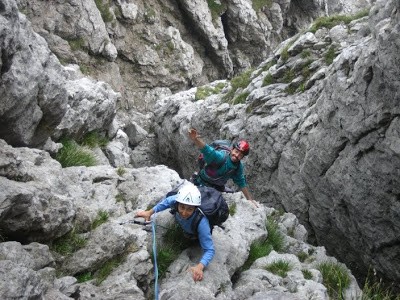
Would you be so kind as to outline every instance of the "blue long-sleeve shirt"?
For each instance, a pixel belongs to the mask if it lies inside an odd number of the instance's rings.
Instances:
[[[247,183],[244,174],[244,167],[241,161],[237,164],[233,163],[229,155],[225,158],[227,154],[225,150],[217,150],[207,144],[200,150],[204,157],[204,161],[209,165],[214,164],[218,166],[217,170],[213,168],[208,170],[204,167],[200,172],[200,177],[211,183],[214,183],[218,185],[224,185],[230,178],[239,188],[243,188],[247,186]],[[218,165],[223,164],[220,166]]]
[[[205,217],[203,217],[200,222],[197,229],[197,234],[199,241],[200,245],[203,250],[203,255],[200,261],[205,267],[209,264],[215,255],[215,251],[211,234],[210,225],[208,219]],[[182,218],[177,211],[175,214],[175,218],[185,232],[189,234],[196,234],[196,233],[192,231],[192,224],[194,217],[195,213],[187,219]],[[176,195],[173,195],[163,199],[160,203],[156,205],[153,209],[155,213],[174,207],[176,202]]]

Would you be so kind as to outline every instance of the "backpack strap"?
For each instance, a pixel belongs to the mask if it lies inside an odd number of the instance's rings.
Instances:
[[[196,215],[193,218],[192,225],[191,223],[191,228],[194,234],[197,235],[198,229],[199,224],[203,217],[205,217],[205,215],[201,209],[199,208],[197,208],[194,213]],[[212,229],[211,227],[211,231],[212,233]]]

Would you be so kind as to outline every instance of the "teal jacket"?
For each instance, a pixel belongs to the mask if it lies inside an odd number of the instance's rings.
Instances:
[[[246,179],[244,175],[244,167],[241,161],[237,163],[233,163],[228,152],[223,150],[217,150],[207,144],[200,150],[203,155],[206,166],[202,169],[199,172],[198,180],[200,181],[200,184],[207,185],[211,185],[224,186],[229,179],[232,179],[235,184],[240,188],[246,187],[247,185]]]

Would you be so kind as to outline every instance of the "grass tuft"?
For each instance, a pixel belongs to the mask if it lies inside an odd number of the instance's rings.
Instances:
[[[370,9],[365,9],[353,15],[347,16],[349,15],[337,15],[325,17],[321,17],[315,20],[309,31],[313,33],[314,33],[319,29],[324,27],[330,29],[337,25],[341,24],[342,23],[346,24],[346,25],[350,23],[351,21],[359,19],[363,17],[368,16],[369,10]]]
[[[234,216],[236,214],[237,210],[237,205],[235,202],[229,205],[229,214],[230,216]]]
[[[82,146],[85,146],[91,149],[96,148],[97,146],[101,148],[105,148],[109,142],[107,138],[100,136],[97,132],[93,131],[84,136],[80,142],[79,144]]]
[[[267,6],[268,8],[272,6],[272,0],[252,0],[252,6],[253,8],[256,12],[260,10],[264,7]]]
[[[105,4],[103,0],[95,0],[95,3],[100,13],[102,18],[105,23],[113,21],[113,15],[110,11],[110,5],[109,0],[105,0],[106,3]]]
[[[336,263],[326,261],[328,262],[323,262],[317,265],[317,269],[321,272],[323,279],[323,283],[328,290],[328,294],[331,298],[336,299],[344,299],[344,291],[349,287],[350,283],[350,278],[349,274],[347,270],[343,265]]]
[[[96,165],[96,159],[93,153],[86,148],[79,145],[74,141],[70,139],[63,139],[61,142],[63,146],[56,155],[56,160],[59,161],[63,168],[74,166],[85,166],[87,167]]]
[[[56,252],[62,255],[68,256],[85,246],[87,242],[87,240],[83,238],[78,235],[75,229],[74,229],[70,231],[70,232],[63,236],[53,241],[52,245],[50,247],[51,250]]]
[[[94,220],[91,225],[91,228],[92,230],[98,227],[102,224],[108,221],[109,217],[109,216],[108,212],[102,210],[98,211],[97,217]]]
[[[304,279],[309,280],[311,280],[313,277],[312,273],[310,273],[312,272],[306,269],[303,269],[302,272]]]
[[[287,276],[287,272],[289,272],[293,268],[290,263],[290,262],[282,260],[278,260],[270,264],[265,267],[266,270],[283,278],[284,278]]]
[[[279,232],[277,223],[271,219],[267,219],[267,227],[268,235],[266,239],[261,241],[254,241],[250,247],[249,255],[247,259],[242,268],[242,270],[247,270],[254,262],[258,258],[266,256],[273,250],[280,253],[283,249],[283,236],[281,232]]]
[[[233,99],[236,92],[239,88],[245,89],[251,82],[250,76],[253,71],[254,70],[250,69],[243,73],[231,79],[231,90],[225,95],[223,99],[225,102],[229,102]]]
[[[376,278],[372,277],[371,273],[369,272],[363,288],[362,291],[362,295],[360,299],[361,300],[400,300],[400,294],[394,294],[390,288],[384,285],[384,283]]]
[[[166,274],[167,270],[169,266],[179,255],[182,251],[190,246],[194,242],[190,240],[185,238],[182,228],[174,222],[168,226],[166,231],[163,237],[163,244],[157,248],[157,257],[159,278],[164,278]]]

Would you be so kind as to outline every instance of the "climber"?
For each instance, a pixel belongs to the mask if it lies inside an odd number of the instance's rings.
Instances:
[[[198,239],[201,247],[203,250],[203,255],[198,264],[189,268],[192,274],[193,281],[201,281],[203,278],[203,270],[210,262],[214,256],[215,252],[212,238],[210,225],[208,219],[205,217],[201,218],[197,228],[197,232],[193,232],[192,228],[192,223],[194,219],[196,207],[201,205],[201,194],[198,188],[190,182],[188,182],[181,187],[177,193],[165,198],[150,210],[142,211],[137,212],[135,216],[138,217],[142,217],[147,221],[149,221],[151,216],[155,213],[171,208],[176,208],[178,213],[175,213],[175,218],[184,231],[186,237],[193,239]]]
[[[192,177],[192,181],[195,185],[202,186],[210,186],[220,191],[226,191],[225,185],[228,180],[232,179],[236,185],[240,188],[247,200],[248,200],[258,208],[258,203],[252,199],[252,196],[247,186],[247,183],[244,174],[244,167],[241,160],[249,153],[250,148],[248,142],[244,140],[241,140],[233,145],[232,149],[227,150],[217,149],[205,143],[200,137],[196,129],[191,128],[189,131],[189,137],[195,144],[199,148],[205,162],[205,164],[198,173]]]

